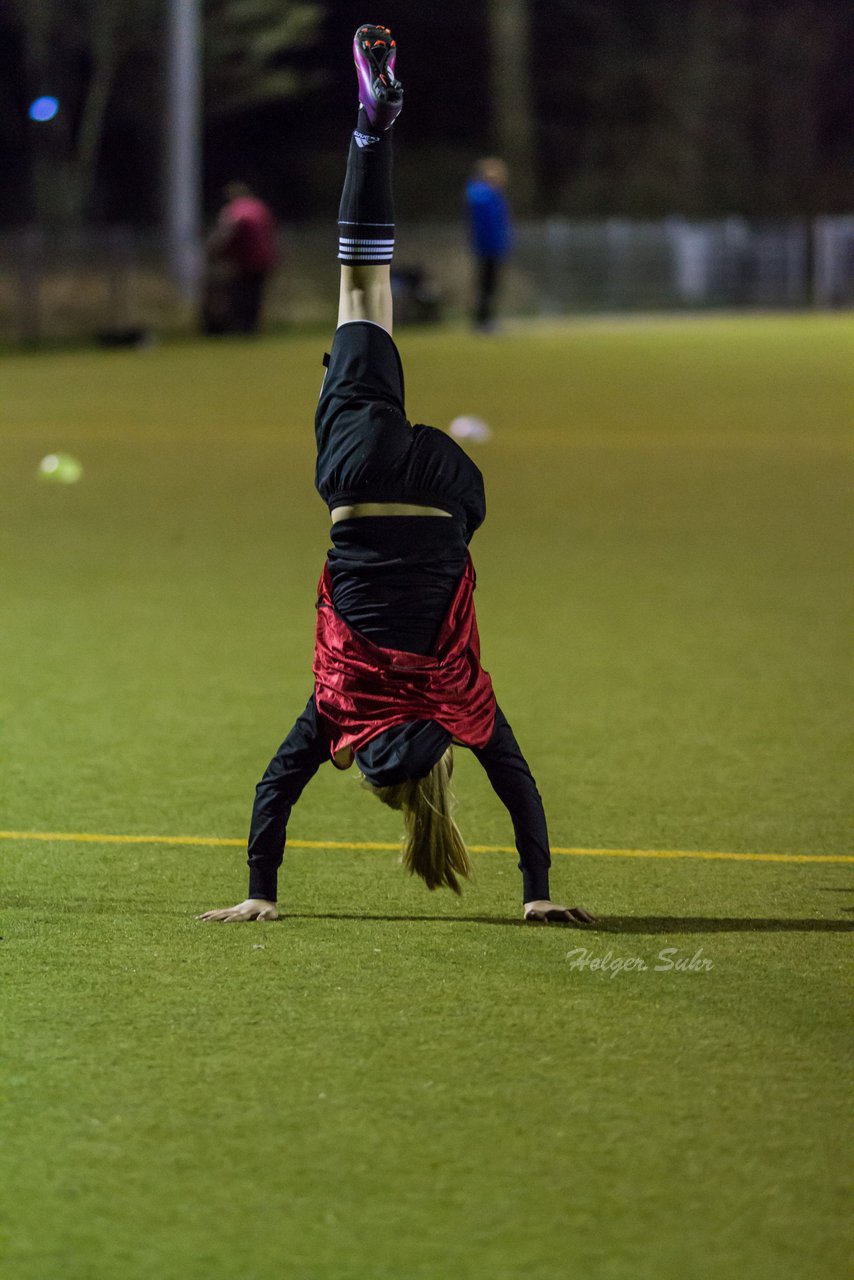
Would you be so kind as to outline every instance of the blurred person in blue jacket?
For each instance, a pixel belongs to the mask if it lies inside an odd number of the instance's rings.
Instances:
[[[477,292],[473,319],[475,328],[483,333],[495,330],[495,305],[502,265],[511,247],[512,232],[510,211],[506,195],[508,172],[505,161],[490,156],[479,161],[466,188],[466,199],[470,224],[471,245],[476,261],[476,278]]]

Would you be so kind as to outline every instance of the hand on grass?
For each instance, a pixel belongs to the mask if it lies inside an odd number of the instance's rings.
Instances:
[[[562,923],[576,925],[594,924],[596,919],[581,906],[568,907],[545,900],[536,900],[524,904],[524,921],[531,923]]]
[[[261,899],[249,899],[229,908],[209,911],[196,918],[201,920],[228,923],[257,920],[262,921],[269,921],[276,920],[279,915],[276,904],[270,901]]]

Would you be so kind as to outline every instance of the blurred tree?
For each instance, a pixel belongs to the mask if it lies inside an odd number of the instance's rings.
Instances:
[[[557,210],[582,216],[740,213],[757,216],[846,211],[851,201],[854,7],[839,0],[473,0],[466,5],[396,0],[388,17],[401,29],[403,73],[412,90],[401,129],[411,145],[400,148],[400,199],[444,216],[455,204],[458,181],[476,150],[498,148],[513,167],[513,200],[519,212]],[[154,218],[163,111],[159,78],[167,0],[8,0],[0,6],[0,162],[5,176],[0,209],[10,220],[28,216],[28,202],[45,222],[106,215]],[[340,49],[365,12],[352,0],[312,4],[286,0],[200,0],[205,22],[205,74],[209,188],[235,173],[266,175],[282,203],[297,202],[302,217],[333,200],[339,169],[328,121],[347,112],[353,88]],[[458,93],[435,93],[435,61],[418,54],[433,38],[436,18],[453,10],[454,41],[468,53],[464,111]],[[56,119],[40,125],[26,121],[27,103],[45,92],[58,96],[62,107]],[[323,80],[329,111],[300,113],[300,96]],[[288,133],[290,163],[285,178],[279,159],[283,133]],[[325,20],[328,39],[311,41]]]
[[[78,223],[89,207],[107,112],[119,68],[126,56],[148,40],[161,8],[160,0],[8,0],[11,19],[16,22],[22,38],[27,93],[30,98],[49,92],[59,99],[60,109],[54,120],[31,126],[31,174],[35,218],[44,223]]]
[[[784,6],[763,2],[750,12],[753,45],[762,55],[754,61],[754,155],[757,177],[755,204],[774,213],[811,213],[840,204],[851,208],[851,191],[854,90],[852,51],[854,47],[854,7],[821,0],[788,0]],[[835,85],[847,87],[846,125],[839,128],[840,137],[845,139],[846,155],[836,155],[832,140]]]
[[[19,33],[10,21],[8,12],[0,11],[0,164],[3,174],[3,183],[0,187],[0,221],[20,222],[27,217],[26,199],[21,196],[27,189],[26,156],[27,108],[21,74],[22,62]]]
[[[321,74],[286,64],[284,60],[293,51],[305,49],[314,42],[322,16],[321,5],[314,3],[288,3],[281,0],[204,0],[206,111],[212,115],[230,115],[258,105],[297,96],[312,88]]]
[[[537,53],[537,87],[547,205],[580,215],[656,217],[673,213],[702,216],[736,213],[758,216],[785,216],[846,209],[842,175],[850,158],[854,9],[833,0],[639,0],[530,0],[538,29],[548,23],[562,38],[543,42]]]
[[[29,100],[47,92],[59,98],[60,109],[53,121],[29,126],[32,205],[37,221],[46,224],[78,224],[93,212],[97,170],[110,110],[126,76],[130,84],[120,98],[125,115],[132,113],[136,131],[159,127],[159,102],[152,96],[146,101],[134,93],[138,77],[130,73],[136,59],[159,60],[165,27],[165,0],[8,0],[8,21],[19,34],[23,51],[25,90]],[[284,0],[203,0],[206,108],[216,115],[229,115],[258,104],[295,96],[306,89],[311,79],[299,69],[285,65],[286,55],[311,43],[321,17],[321,5]]]

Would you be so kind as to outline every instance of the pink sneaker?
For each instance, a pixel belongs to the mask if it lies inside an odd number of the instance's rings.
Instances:
[[[359,85],[360,104],[364,108],[372,127],[383,133],[394,123],[403,106],[403,89],[401,83],[393,76],[397,51],[395,42],[387,28],[381,26],[363,25],[356,32],[353,43],[353,50]]]

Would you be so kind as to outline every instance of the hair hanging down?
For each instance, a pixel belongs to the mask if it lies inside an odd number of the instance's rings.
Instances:
[[[453,750],[450,746],[425,777],[385,787],[364,783],[384,804],[403,813],[406,833],[402,858],[403,865],[413,874],[420,876],[431,891],[445,885],[459,895],[461,891],[458,877],[470,878],[471,865],[463,838],[452,816],[454,797],[450,785],[453,769]]]

